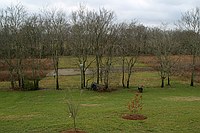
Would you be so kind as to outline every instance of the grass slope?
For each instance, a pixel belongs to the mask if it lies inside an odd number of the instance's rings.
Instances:
[[[200,95],[198,86],[193,88],[177,83],[176,86],[169,89],[153,88],[145,88],[143,99],[144,107],[142,113],[148,117],[148,119],[141,121],[129,121],[121,118],[122,114],[128,113],[127,106],[128,101],[133,97],[136,90],[136,88],[126,89],[121,89],[117,91],[109,93],[99,93],[85,90],[80,98],[79,91],[78,89],[74,89],[70,92],[66,90],[57,91],[53,90],[45,90],[25,92],[7,91],[0,91],[0,132],[19,133],[27,132],[30,133],[50,133],[59,132],[63,130],[72,128],[72,120],[68,115],[66,102],[67,98],[73,96],[74,100],[78,100],[81,104],[77,121],[77,127],[91,133],[131,133],[135,132],[139,133],[148,132],[159,132],[161,133],[166,132],[170,133],[171,132],[197,133],[200,129],[199,122],[200,124]]]
[[[40,86],[43,88],[50,88],[46,90],[24,92],[14,91],[10,91],[7,89],[10,84],[9,82],[0,82],[0,133],[57,133],[63,130],[70,129],[73,127],[73,122],[69,115],[66,102],[69,97],[72,97],[81,104],[77,121],[77,127],[86,131],[89,133],[135,133],[133,132],[142,133],[150,132],[157,133],[180,133],[198,133],[200,130],[199,122],[200,124],[200,88],[198,84],[197,87],[190,87],[185,81],[181,81],[176,77],[172,77],[172,87],[163,89],[160,88],[160,78],[158,72],[135,72],[131,78],[131,83],[132,87],[129,89],[122,89],[109,93],[100,93],[84,90],[82,95],[80,98],[80,92],[78,88],[80,87],[80,76],[59,76],[60,85],[63,90],[58,91],[54,90],[55,86],[55,81],[53,77],[46,77],[40,81]],[[122,115],[128,113],[127,105],[133,96],[137,89],[137,86],[142,84],[145,86],[143,96],[143,101],[144,105],[142,113],[149,118],[142,121],[133,121],[125,120],[121,118]],[[68,64],[68,60],[72,58],[63,57],[60,61],[60,68],[71,68],[76,67],[76,63]],[[121,84],[121,75],[117,73],[113,73],[111,76],[111,84],[117,87]],[[139,67],[143,67],[143,64],[138,64]],[[92,64],[92,67],[96,64]],[[116,67],[119,64],[115,64]],[[73,89],[70,91],[67,89]]]

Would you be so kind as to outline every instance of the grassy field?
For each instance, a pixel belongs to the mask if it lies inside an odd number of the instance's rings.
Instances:
[[[1,89],[0,94],[0,133],[22,133],[26,132],[31,133],[56,133],[67,129],[71,129],[73,125],[73,122],[69,115],[66,102],[69,97],[72,97],[81,104],[77,121],[77,125],[79,129],[83,129],[89,133],[131,133],[135,132],[139,133],[150,132],[161,132],[159,133],[168,132],[198,133],[200,129],[199,122],[200,124],[200,87],[189,87],[188,84],[174,80],[171,88],[161,89],[159,79],[157,72],[139,72],[134,74],[132,84],[133,86],[129,89],[118,89],[118,91],[101,93],[85,90],[83,92],[81,97],[78,82],[79,76],[65,76],[61,77],[61,81],[63,90],[59,91],[52,89],[54,85],[53,78],[49,77],[46,78],[41,81],[41,86],[46,86],[51,89],[45,90],[24,92],[14,91],[10,91],[3,89]],[[121,118],[122,115],[128,113],[127,104],[134,95],[137,89],[135,86],[142,82],[145,86],[143,96],[143,110],[141,113],[148,117],[146,120],[140,121],[135,121],[125,120]],[[6,88],[4,87],[9,83],[1,83],[1,88]],[[71,92],[67,90],[71,88]]]
[[[115,133],[149,132],[199,132],[200,128],[199,124],[200,120],[200,116],[199,112],[200,108],[199,103],[200,97],[199,88],[192,88],[179,85],[179,87],[170,89],[150,88],[146,88],[143,97],[144,108],[142,114],[146,115],[148,119],[141,121],[134,121],[124,120],[120,117],[124,114],[128,112],[126,105],[133,95],[134,95],[135,89],[130,89],[120,90],[109,93],[99,93],[88,91],[84,91],[81,97],[79,97],[79,90],[73,90],[69,95],[73,95],[74,99],[78,100],[81,104],[79,115],[77,121],[78,128],[80,128],[90,133],[99,133],[106,132]],[[24,132],[59,132],[66,129],[70,129],[72,126],[72,121],[68,115],[66,102],[69,92],[65,90],[60,91],[48,90],[41,90],[43,91],[23,92],[6,92],[4,91],[0,92],[0,98],[1,102],[0,109],[0,131],[12,133],[17,132],[21,133]]]
[[[200,129],[200,89],[199,84],[195,84],[197,87],[189,87],[189,80],[180,81],[179,77],[172,77],[171,87],[160,88],[160,78],[158,72],[152,71],[146,71],[142,72],[134,72],[131,78],[130,89],[121,89],[121,78],[119,73],[115,73],[111,74],[111,83],[112,87],[116,87],[118,90],[111,92],[94,92],[85,89],[80,97],[80,76],[59,76],[60,86],[63,90],[55,91],[55,82],[53,77],[45,77],[40,82],[40,87],[45,88],[45,89],[37,91],[13,91],[9,90],[9,82],[0,82],[0,133],[57,133],[67,129],[71,129],[73,126],[73,122],[69,115],[67,108],[67,99],[70,98],[80,103],[80,108],[77,120],[77,127],[89,133],[144,133],[148,132],[157,133],[199,133]],[[137,86],[141,84],[145,86],[143,96],[143,109],[141,113],[149,118],[145,120],[132,121],[130,120],[125,120],[121,118],[122,115],[129,113],[127,106],[129,101],[133,98],[137,90]],[[77,67],[74,58],[62,57],[59,64],[60,68],[73,68]],[[147,65],[143,63],[138,63],[136,67],[144,67]],[[115,63],[114,66],[118,66],[120,64]],[[96,64],[92,64],[92,67]],[[87,75],[88,77],[92,75]]]

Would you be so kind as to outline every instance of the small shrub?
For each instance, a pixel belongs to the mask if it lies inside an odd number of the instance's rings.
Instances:
[[[141,111],[143,107],[142,98],[142,94],[140,93],[136,93],[135,95],[128,104],[128,111],[129,109],[130,113],[134,114],[132,113],[137,114],[140,112],[138,111]]]
[[[69,113],[69,117],[73,119],[73,126],[75,133],[76,131],[76,126],[77,128],[76,124],[76,121],[79,109],[80,104],[77,100],[76,102],[73,98],[68,98],[67,101],[67,105]],[[80,97],[81,97],[82,92],[81,90]]]
[[[24,83],[23,91],[24,90],[29,91],[30,90],[34,90],[35,88],[34,83],[33,82],[29,80],[25,80]]]
[[[79,106],[79,104],[73,101],[69,100],[68,99],[67,104],[69,112],[69,117],[73,119],[73,127],[76,132],[76,118],[78,114]]]
[[[35,80],[34,81],[26,79],[27,80],[24,80],[23,88],[20,88],[25,91],[35,90],[39,90],[39,83],[40,79],[39,78]]]

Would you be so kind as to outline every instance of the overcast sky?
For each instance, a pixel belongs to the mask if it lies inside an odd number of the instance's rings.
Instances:
[[[87,6],[87,8],[92,9],[98,9],[103,7],[107,9],[112,10],[114,11],[117,17],[117,20],[122,21],[129,21],[135,19],[136,19],[141,23],[145,25],[152,26],[157,26],[161,24],[161,22],[169,23],[169,24],[173,25],[175,21],[176,21],[181,18],[181,13],[182,13],[193,8],[194,8],[199,5],[200,7],[200,0],[0,0],[0,8],[2,8],[8,6],[12,4],[20,3],[26,7],[28,11],[36,12],[43,8],[48,6],[50,8],[60,8],[67,11],[68,12],[70,12],[77,9],[80,3],[81,3]]]

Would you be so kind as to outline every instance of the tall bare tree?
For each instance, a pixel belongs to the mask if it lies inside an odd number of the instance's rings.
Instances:
[[[131,24],[126,24],[124,23],[121,28],[121,43],[120,41],[122,52],[122,84],[124,88],[125,86],[128,88],[129,88],[131,75],[132,75],[133,69],[136,63],[140,53],[140,48],[143,43],[143,32],[140,31],[140,26],[136,25],[137,22],[136,21],[134,22],[129,23]],[[127,69],[127,74],[126,72]]]
[[[92,48],[91,35],[92,37],[91,26],[92,22],[91,20],[90,11],[87,10],[84,6],[80,6],[79,10],[72,12],[71,27],[70,41],[72,50],[74,55],[76,56],[78,60],[78,64],[81,71],[81,88],[85,88],[86,86],[86,72],[89,67],[94,60],[88,60],[88,56],[92,53]]]
[[[30,64],[28,64],[32,69],[32,77],[31,79],[33,80],[34,88],[31,89],[39,89],[39,82],[40,78],[41,64],[42,55],[41,42],[41,33],[43,32],[41,27],[43,22],[42,21],[39,16],[35,14],[31,16],[26,19],[25,24],[21,29],[21,30],[23,37],[23,43],[26,44],[26,48],[25,52],[26,58],[27,59],[31,60]]]
[[[103,78],[104,80],[105,90],[111,89],[109,88],[110,84],[110,79],[111,81],[110,75],[112,67],[113,62],[113,58],[115,55],[115,53],[118,48],[117,43],[118,45],[118,38],[119,26],[120,25],[116,24],[112,26],[110,26],[109,31],[111,32],[108,32],[107,36],[104,43],[106,44],[104,48],[103,47],[104,52],[103,52],[105,56],[104,61],[101,63],[103,64],[102,69],[104,70],[103,73]]]
[[[150,45],[155,56],[156,56],[159,66],[158,65],[158,70],[160,74],[161,80],[161,85],[162,89],[165,85],[165,82],[164,84],[166,77],[168,80],[168,85],[170,85],[170,77],[172,74],[172,69],[175,65],[179,59],[180,58],[174,59],[172,59],[172,54],[178,51],[179,51],[179,46],[173,39],[173,32],[170,30],[163,29],[159,28],[154,28],[149,30],[151,30],[151,41],[150,39],[151,44]]]
[[[114,20],[114,13],[105,9],[100,9],[97,13],[97,11],[90,12],[90,15],[92,20],[91,27],[90,31],[92,32],[92,38],[91,40],[93,48],[94,46],[94,51],[96,59],[96,67],[97,71],[96,72],[97,82],[99,85],[100,78],[102,74],[102,65],[103,49],[105,46],[105,44],[104,44],[107,34],[109,34],[109,29],[112,24]]]
[[[44,13],[44,18],[45,24],[44,22],[45,29],[45,33],[47,41],[50,45],[51,49],[54,68],[55,72],[56,84],[56,89],[58,90],[60,89],[59,84],[59,77],[58,72],[59,66],[59,58],[61,54],[60,49],[64,42],[65,42],[67,30],[68,25],[67,22],[66,15],[63,11],[55,10],[46,10]]]
[[[1,46],[1,50],[0,48],[1,53],[1,57],[3,60],[8,66],[9,72],[10,74],[11,88],[15,88],[15,83],[14,85],[15,80],[14,77],[15,65],[13,61],[12,61],[14,58],[14,44],[13,44],[11,39],[12,37],[10,33],[9,21],[8,19],[9,17],[6,10],[4,8],[1,12],[0,19],[0,25],[1,23],[0,27],[1,35],[0,33],[1,42],[0,40]]]
[[[7,44],[5,51],[7,55],[4,58],[9,67],[9,69],[11,77],[11,85],[13,89],[14,87],[14,79],[13,75],[14,71],[16,71],[18,80],[19,88],[24,88],[24,77],[22,60],[24,59],[24,53],[25,47],[23,43],[22,42],[22,38],[20,30],[23,25],[24,25],[27,14],[27,13],[23,5],[19,4],[18,4],[14,6],[12,5],[1,11],[1,28],[4,32],[4,42],[6,46]],[[13,65],[13,58],[17,59],[16,60],[16,61]]]
[[[188,45],[189,51],[192,56],[192,60],[191,69],[192,67],[191,75],[191,79],[190,86],[194,86],[195,72],[196,62],[196,58],[199,54],[200,48],[200,42],[199,38],[200,30],[200,9],[199,7],[195,7],[197,8],[190,10],[183,14],[182,15],[181,19],[178,21],[178,25],[181,30],[186,30],[191,32]]]

